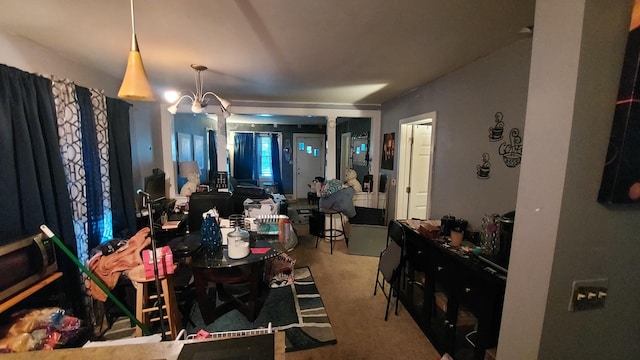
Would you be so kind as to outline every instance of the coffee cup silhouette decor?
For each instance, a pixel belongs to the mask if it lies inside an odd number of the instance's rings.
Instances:
[[[519,129],[513,128],[510,132],[509,144],[505,142],[501,143],[498,150],[499,154],[503,156],[503,161],[507,167],[515,167],[519,165],[521,161],[522,153],[522,139],[519,135]]]
[[[495,119],[495,126],[491,127],[488,129],[490,141],[494,142],[499,141],[503,139],[503,133],[504,123],[502,120],[504,115],[500,112],[498,112],[494,115]]]
[[[489,162],[490,157],[488,153],[483,153],[482,156],[482,164],[476,166],[476,173],[478,178],[481,179],[488,179],[490,176],[490,171],[491,165],[490,160]]]

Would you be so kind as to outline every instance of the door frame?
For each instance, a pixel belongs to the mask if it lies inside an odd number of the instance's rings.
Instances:
[[[293,198],[297,199],[298,180],[297,171],[298,167],[297,164],[298,160],[297,151],[298,141],[297,143],[296,138],[303,137],[317,137],[322,139],[323,145],[319,148],[321,149],[322,165],[322,175],[325,176],[327,151],[326,152],[327,138],[325,134],[311,133],[294,133],[292,139],[294,144],[293,149],[294,154],[293,159]]]
[[[410,173],[411,169],[410,162],[411,152],[412,148],[410,139],[411,133],[411,126],[421,124],[431,124],[432,128],[431,133],[431,144],[429,170],[428,172],[429,182],[427,198],[427,217],[431,216],[431,208],[432,176],[436,143],[436,117],[437,113],[435,111],[417,115],[399,120],[398,153],[400,155],[398,163],[398,184],[396,194],[395,219],[405,219],[408,215],[407,206],[408,208],[408,196],[406,190],[409,184]]]

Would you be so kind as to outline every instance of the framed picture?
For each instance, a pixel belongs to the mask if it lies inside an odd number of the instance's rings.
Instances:
[[[620,83],[606,160],[597,201],[604,204],[629,204],[640,205],[640,140],[640,94],[640,82],[638,78],[640,71],[639,63],[640,59],[640,20],[640,1],[636,0],[632,12],[632,18],[623,65]]]
[[[178,132],[177,135],[178,158],[178,162],[193,161],[193,149],[191,137],[191,134],[187,134]]]
[[[384,169],[393,170],[394,163],[395,157],[395,133],[386,133],[383,138],[382,153],[381,168]]]
[[[205,156],[204,141],[204,137],[200,135],[193,135],[193,149],[194,159],[197,163],[201,171],[201,174],[205,174]]]

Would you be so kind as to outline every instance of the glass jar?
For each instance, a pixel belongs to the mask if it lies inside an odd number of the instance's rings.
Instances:
[[[481,243],[482,251],[488,254],[497,254],[499,251],[499,233],[500,235],[499,227],[501,215],[497,214],[485,214],[482,219]]]
[[[233,259],[237,259],[242,258],[248,255],[250,251],[249,243],[250,241],[250,236],[249,232],[243,229],[238,225],[234,230],[227,235],[227,242],[228,256]]]

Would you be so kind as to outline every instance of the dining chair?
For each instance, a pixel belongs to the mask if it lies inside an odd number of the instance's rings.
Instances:
[[[387,239],[387,247],[382,251],[380,255],[376,278],[376,283],[374,289],[374,297],[377,293],[378,286],[381,289],[387,300],[385,315],[385,322],[388,318],[388,312],[392,296],[396,296],[395,313],[398,316],[398,296],[404,265],[404,249],[406,237],[403,227],[397,220],[393,220],[388,224]]]

